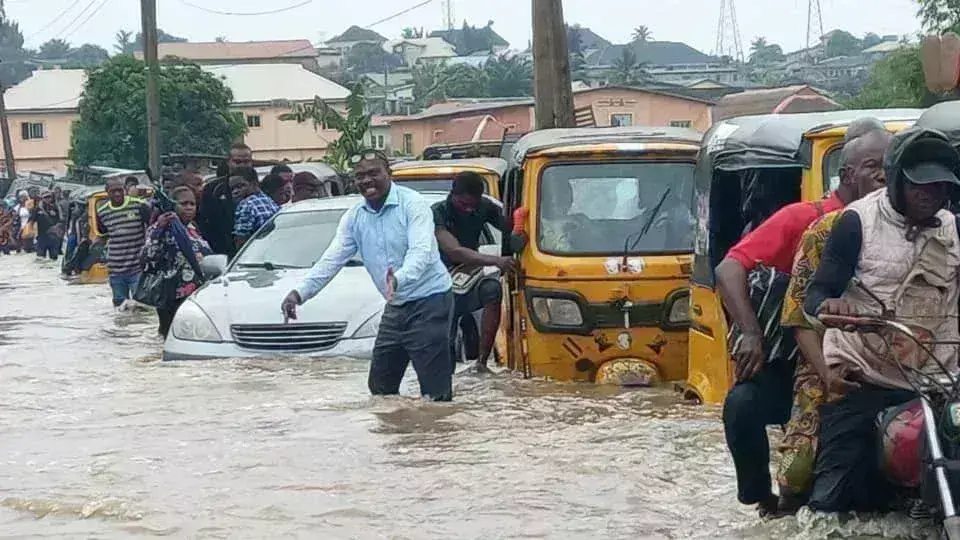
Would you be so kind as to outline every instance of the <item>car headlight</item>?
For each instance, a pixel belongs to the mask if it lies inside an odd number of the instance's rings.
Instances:
[[[690,315],[690,295],[684,295],[677,298],[672,305],[668,317],[668,323],[675,324],[687,323],[691,322]]]
[[[568,299],[556,298],[534,297],[532,300],[533,309],[538,320],[545,324],[556,326],[564,326],[579,327],[583,325],[583,317],[579,306],[576,301]]]
[[[213,323],[204,311],[193,300],[188,300],[181,305],[176,314],[172,326],[172,331],[175,338],[186,341],[209,342],[219,342],[224,341]]]
[[[382,311],[379,311],[372,316],[359,327],[352,337],[355,339],[371,338],[375,338],[379,331],[379,327],[382,316]]]

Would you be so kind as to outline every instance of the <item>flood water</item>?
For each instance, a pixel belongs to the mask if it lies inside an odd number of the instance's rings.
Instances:
[[[366,389],[367,363],[348,359],[300,361],[274,359],[163,364],[152,314],[114,314],[107,285],[71,286],[58,279],[57,265],[24,255],[0,257],[0,538],[342,538],[346,539],[505,538],[823,538],[832,531],[850,537],[867,534],[891,537],[907,534],[910,524],[897,520],[854,526],[808,516],[763,523],[736,502],[732,464],[726,454],[718,409],[685,405],[669,389],[623,390],[525,380],[512,375],[458,376],[454,404],[435,404],[419,401],[415,383],[409,376],[401,398],[371,398]]]

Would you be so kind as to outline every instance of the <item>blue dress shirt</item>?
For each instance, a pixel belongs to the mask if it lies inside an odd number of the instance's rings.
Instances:
[[[334,239],[297,290],[303,303],[322,290],[358,251],[364,265],[378,290],[386,297],[386,276],[389,268],[393,268],[397,284],[392,304],[399,305],[449,291],[453,285],[450,276],[441,260],[436,239],[433,215],[430,204],[417,191],[393,183],[382,208],[377,212],[364,201],[347,211],[341,219]]]

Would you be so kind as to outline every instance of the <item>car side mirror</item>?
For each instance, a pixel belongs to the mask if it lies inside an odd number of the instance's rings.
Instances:
[[[225,273],[228,263],[228,256],[221,254],[213,254],[202,258],[200,262],[200,268],[207,280],[211,280],[221,276]]]
[[[517,233],[515,232],[510,235],[509,245],[510,249],[513,254],[517,254],[521,253],[528,243],[528,239],[526,233]]]

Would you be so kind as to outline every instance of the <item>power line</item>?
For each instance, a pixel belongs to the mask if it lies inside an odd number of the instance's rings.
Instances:
[[[97,0],[90,0],[90,1],[83,10],[82,10],[59,32],[61,34],[65,32],[81,18],[88,11],[93,7]]]
[[[112,1],[110,0],[103,0],[101,4],[92,12],[77,26],[62,38],[65,40],[74,34],[79,30],[84,27],[87,22],[92,18],[108,4]]]
[[[25,41],[31,39],[36,36],[40,34],[60,20],[82,0],[74,0],[70,5],[52,20],[38,30],[25,37]]]
[[[383,23],[399,17],[419,8],[429,4],[435,0],[426,0],[422,2],[411,7],[384,18],[370,24],[365,28],[369,28]]]
[[[293,10],[311,3],[315,0],[304,0],[296,4],[281,8],[272,10],[257,12],[238,12],[222,11],[208,8],[197,5],[185,0],[178,0],[184,5],[206,12],[214,14],[232,16],[258,16],[275,14]]]

